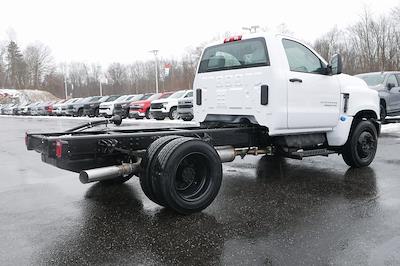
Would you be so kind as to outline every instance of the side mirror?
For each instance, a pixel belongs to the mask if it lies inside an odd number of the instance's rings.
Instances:
[[[394,87],[395,87],[395,84],[393,83],[387,83],[387,87],[389,91],[390,90]]]
[[[342,59],[340,54],[336,54],[331,57],[331,59],[329,65],[331,69],[331,73],[332,75],[341,74],[342,72]]]

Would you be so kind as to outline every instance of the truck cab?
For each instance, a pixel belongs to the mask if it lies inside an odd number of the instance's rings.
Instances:
[[[346,143],[354,118],[361,115],[374,119],[379,119],[379,98],[377,92],[368,88],[367,84],[361,79],[341,73],[341,55],[336,55],[331,63],[326,62],[319,54],[306,44],[294,38],[282,35],[253,34],[246,36],[238,36],[227,38],[222,42],[213,44],[206,48],[203,52],[194,83],[194,114],[196,120],[202,123],[206,122],[221,121],[236,123],[245,121],[267,127],[269,136],[289,136],[319,133],[319,137],[313,136],[320,142],[327,141],[329,146],[340,146]],[[378,131],[380,125],[375,124]]]

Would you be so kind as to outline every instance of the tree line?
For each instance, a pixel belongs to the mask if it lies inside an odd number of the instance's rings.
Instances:
[[[53,58],[49,47],[41,43],[37,42],[29,45],[22,51],[15,40],[11,40],[6,43],[0,44],[0,88],[27,89],[38,89],[48,91],[60,98],[64,98],[66,87],[68,97],[83,97],[100,94],[100,85],[104,95],[119,94],[136,94],[150,92],[155,92],[155,61],[136,61],[130,64],[122,64],[117,62],[109,64],[105,69],[99,64],[91,64],[80,62],[63,63],[57,64]],[[198,60],[201,53],[201,48],[188,48],[179,60],[158,58],[158,67],[159,91],[174,91],[184,89],[191,89]],[[167,63],[171,67],[168,75],[164,75],[164,67]]]
[[[16,41],[12,40],[0,44],[0,88],[31,89],[39,89],[48,91],[60,98],[65,98],[65,85],[68,96],[77,97],[82,97],[99,94],[100,82],[105,95],[116,94],[135,94],[155,91],[155,61],[137,61],[130,64],[113,63],[104,68],[100,65],[77,62],[57,64],[53,58],[49,47],[39,42],[33,43],[21,50]],[[375,17],[365,8],[357,22],[343,29],[335,27],[316,40],[312,45],[325,59],[329,59],[334,53],[342,53],[344,73],[351,75],[366,72],[396,70],[400,70],[400,6],[391,10],[388,14]],[[192,88],[195,72],[200,55],[205,43],[193,48],[187,49],[179,60],[173,59],[160,58],[158,63],[159,69],[159,91],[172,91]],[[164,67],[165,63],[171,66],[169,75],[164,75]],[[290,32],[284,25],[277,29],[285,32]]]
[[[325,59],[329,59],[334,53],[341,53],[343,60],[343,72],[351,75],[368,72],[400,70],[400,7],[396,7],[388,14],[377,17],[373,16],[370,10],[365,8],[356,23],[344,29],[339,29],[335,27],[314,42],[314,47]]]

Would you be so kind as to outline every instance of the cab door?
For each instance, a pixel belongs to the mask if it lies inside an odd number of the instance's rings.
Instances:
[[[287,82],[288,92],[288,103],[287,107],[288,119],[288,128],[291,129],[307,130],[321,128],[332,128],[336,126],[339,120],[340,104],[340,85],[336,75],[325,75],[326,67],[319,57],[310,49],[299,42],[289,39],[282,39],[282,42],[288,62]]]

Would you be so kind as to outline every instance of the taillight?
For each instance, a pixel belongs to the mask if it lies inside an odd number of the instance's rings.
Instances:
[[[224,39],[224,43],[232,42],[236,41],[240,41],[242,39],[242,35],[238,35],[238,36],[229,37]]]
[[[60,140],[56,140],[56,156],[57,158],[61,158],[62,156],[62,142]]]

